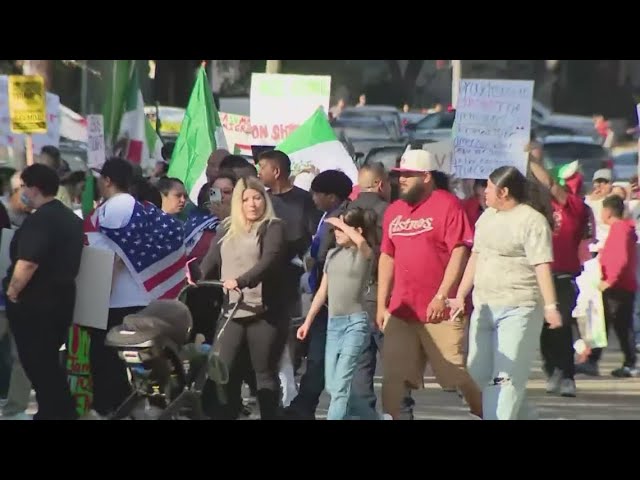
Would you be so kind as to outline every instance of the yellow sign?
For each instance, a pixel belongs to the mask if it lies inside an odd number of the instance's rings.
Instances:
[[[8,84],[10,123],[12,132],[27,134],[47,132],[46,104],[46,95],[43,78],[39,76],[23,76],[11,75]]]

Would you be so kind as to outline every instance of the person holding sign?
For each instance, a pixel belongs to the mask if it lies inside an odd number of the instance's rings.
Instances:
[[[83,243],[82,221],[59,201],[54,199],[59,187],[59,180],[55,171],[44,165],[37,164],[26,168],[21,175],[23,185],[21,193],[22,202],[34,210],[15,233],[10,246],[11,265],[3,284],[7,299],[7,315],[15,340],[20,360],[36,392],[38,411],[34,419],[46,419],[65,420],[77,418],[75,404],[70,393],[65,371],[59,360],[59,348],[65,341],[72,322],[76,291],[75,278],[79,272]]]
[[[473,312],[470,324],[470,341],[467,367],[476,384],[483,387],[482,404],[483,419],[490,420],[526,419],[526,387],[536,353],[544,318],[551,328],[562,327],[562,317],[558,307],[551,267],[553,261],[551,219],[542,214],[544,207],[530,200],[528,192],[533,186],[516,167],[504,166],[497,169],[490,175],[486,192],[487,209],[477,222],[472,254],[454,300],[448,302],[451,309],[463,310],[466,298],[473,288]]]

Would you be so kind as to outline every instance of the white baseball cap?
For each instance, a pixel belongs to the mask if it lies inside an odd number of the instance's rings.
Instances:
[[[393,171],[404,172],[413,172],[424,173],[438,170],[438,164],[433,153],[424,150],[418,149],[416,150],[411,150],[404,153],[401,158],[400,165],[398,168],[394,168]]]
[[[609,169],[599,169],[594,173],[593,177],[593,181],[600,180],[605,180],[609,182],[611,182],[612,178],[612,171]]]

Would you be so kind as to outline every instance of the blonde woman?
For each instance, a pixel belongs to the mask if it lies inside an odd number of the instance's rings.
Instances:
[[[246,343],[257,382],[257,397],[260,409],[261,419],[274,419],[277,415],[279,400],[278,364],[284,348],[288,326],[286,311],[287,301],[281,288],[281,273],[286,265],[286,242],[283,222],[275,217],[273,207],[264,187],[257,178],[249,177],[238,181],[233,191],[230,216],[223,221],[201,266],[201,273],[205,279],[221,279],[230,293],[230,303],[236,303],[239,295],[232,290],[238,288],[242,290],[244,298],[234,317],[227,325],[221,337],[217,339],[220,359],[225,363],[230,373],[229,381],[226,387],[229,403],[219,410],[222,418],[236,418],[240,406],[235,404],[245,372],[236,366],[239,351]]]

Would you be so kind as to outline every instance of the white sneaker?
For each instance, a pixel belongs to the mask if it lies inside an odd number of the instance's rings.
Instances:
[[[561,381],[559,389],[560,395],[563,397],[576,397],[576,388],[575,381],[572,379],[566,378]]]
[[[560,392],[560,385],[562,378],[561,379],[562,374],[560,370],[555,369],[552,375],[548,379],[546,389],[546,393],[550,394],[554,394]]]
[[[393,420],[393,418],[390,414],[386,413],[385,412],[382,416],[381,420]]]

